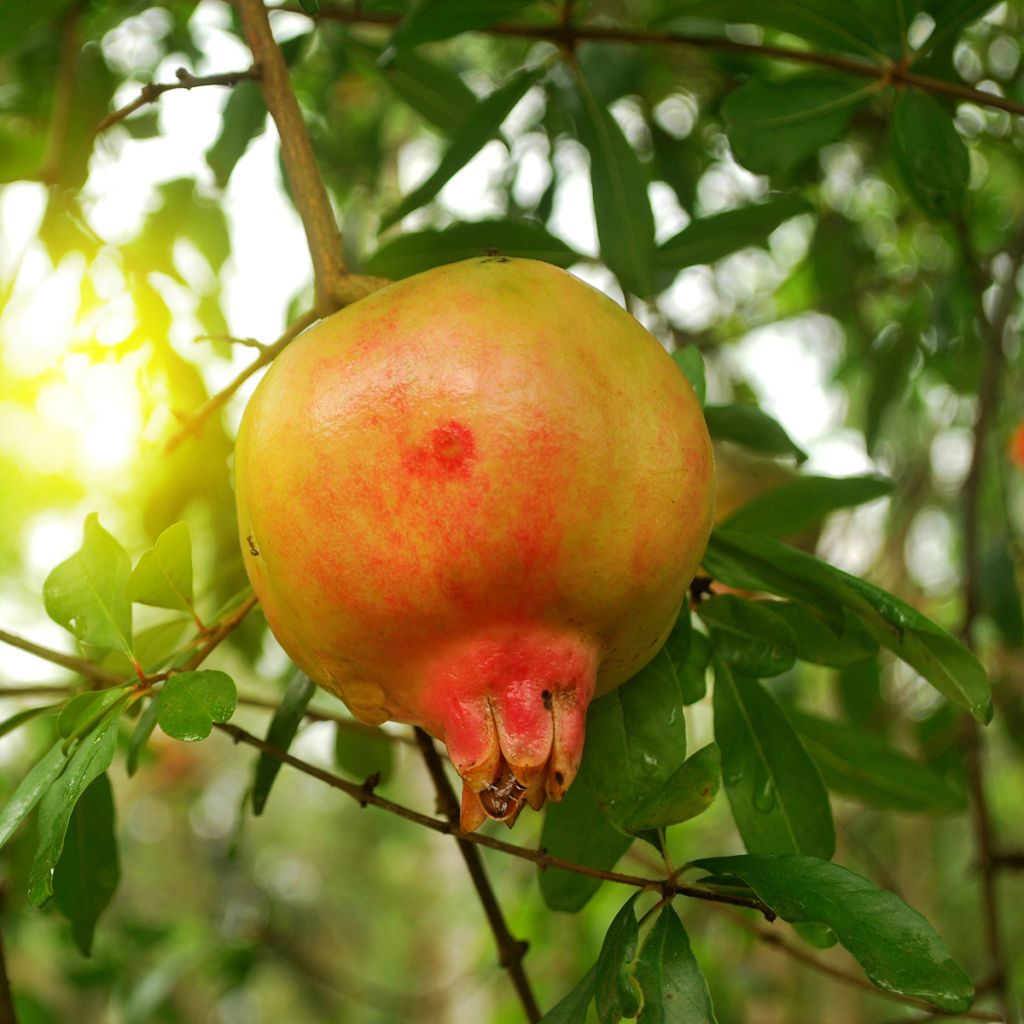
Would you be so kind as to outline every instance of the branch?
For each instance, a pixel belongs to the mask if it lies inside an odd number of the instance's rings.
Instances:
[[[311,141],[290,81],[286,61],[271,31],[267,9],[262,0],[233,0],[256,64],[261,68],[260,87],[269,111],[277,127],[281,145],[281,157],[292,196],[304,227],[314,271],[317,311],[327,313],[363,297],[386,283],[383,279],[348,274],[341,247],[341,237],[324,184],[317,167]]]
[[[509,931],[501,908],[488,878],[478,849],[458,836],[457,843],[479,897],[498,948],[500,966],[508,971],[527,1018],[533,1024],[540,1020],[541,1014],[522,963],[529,944],[515,938]],[[453,828],[457,829],[460,818],[459,802],[444,769],[444,765],[430,736],[421,728],[415,727],[415,736],[435,789],[440,810]]]
[[[571,48],[580,42],[597,42],[663,46],[683,46],[827,68],[858,77],[874,78],[893,84],[911,85],[923,90],[1024,116],[1024,103],[962,85],[916,74],[891,62],[873,63],[829,53],[823,53],[764,43],[746,43],[723,37],[607,26],[570,24],[533,25],[501,22],[475,31],[490,35],[544,40],[564,48]],[[367,11],[352,11],[334,7],[322,7],[316,19],[355,25],[392,27],[402,21],[402,15]],[[309,16],[300,6],[285,4],[279,9]]]
[[[931,1004],[913,997],[894,992],[878,989],[867,979],[834,966],[808,952],[801,946],[791,943],[782,935],[764,928],[735,912],[731,912],[730,917],[745,930],[757,937],[760,941],[818,972],[846,984],[869,992],[879,997],[930,1011],[934,1009]],[[985,1021],[1002,1021],[1003,1017],[999,1014],[981,1010],[969,1010],[959,1014],[947,1014],[943,1012],[935,1015],[945,1019],[962,1018]]]
[[[260,69],[254,64],[247,70],[214,74],[203,76],[196,76],[184,68],[178,68],[175,74],[178,81],[173,83],[149,83],[143,87],[138,97],[126,105],[110,113],[101,121],[96,130],[98,135],[116,123],[120,122],[142,107],[155,101],[166,92],[183,89],[190,90],[197,87],[208,86],[224,86],[231,87],[245,80],[258,80],[260,76]]]
[[[15,634],[0,629],[0,643],[4,643],[34,655],[42,659],[70,670],[105,686],[115,685],[122,681],[121,677],[84,658],[70,655],[38,645]]]
[[[526,848],[478,833],[463,833],[447,821],[440,820],[379,796],[366,783],[359,785],[298,758],[269,744],[263,740],[230,723],[222,724],[215,723],[214,727],[232,737],[236,743],[244,743],[350,796],[364,806],[374,806],[440,834],[453,836],[472,844],[485,847],[532,862],[542,869],[553,868],[633,887],[658,891],[665,895],[681,895],[692,898],[754,909],[772,921],[775,917],[774,911],[759,900],[679,883],[669,879],[649,878],[598,869],[552,856],[546,850]]]

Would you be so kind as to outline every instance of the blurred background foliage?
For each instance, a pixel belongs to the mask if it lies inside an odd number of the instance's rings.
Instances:
[[[844,72],[844,61],[887,63],[1024,103],[1024,3],[859,0],[816,20],[757,15],[758,4],[620,0],[502,5],[521,31],[442,31],[436,40],[399,0],[369,0],[307,16],[299,6],[273,16],[353,269],[395,277],[492,247],[556,261],[623,301],[670,349],[694,344],[705,361],[709,404],[759,404],[785,431],[721,429],[722,509],[734,510],[797,473],[884,475],[892,492],[800,534],[799,543],[891,590],[956,632],[964,622],[993,679],[996,714],[984,748],[993,827],[1007,862],[998,890],[1004,908],[1021,907],[1024,836],[1024,628],[1020,597],[1024,516],[1024,379],[1018,334],[1024,233],[1024,119],[996,106]],[[187,519],[196,549],[198,611],[209,618],[244,586],[230,479],[232,437],[252,381],[182,439],[180,425],[311,302],[310,270],[257,83],[174,91],[97,133],[101,121],[151,82],[246,69],[250,61],[233,9],[223,3],[12,0],[0,16],[0,629],[66,650],[70,641],[44,614],[39,590],[48,571],[78,547],[83,517],[93,510],[136,558],[171,522]],[[113,771],[122,883],[85,960],[59,914],[30,910],[24,898],[34,836],[23,828],[2,858],[6,955],[22,1024],[121,1022],[521,1021],[453,845],[347,801],[312,779],[284,770],[261,818],[245,810],[254,756],[219,736],[190,747],[156,734],[135,777]],[[896,662],[844,671],[801,665],[771,683],[778,699],[871,730],[940,772],[960,797],[934,815],[903,809],[856,778],[856,756],[828,770],[831,739],[807,735],[832,787],[841,862],[900,894],[937,926],[956,958],[983,986],[990,972],[966,788],[962,718]],[[916,1020],[920,1012],[836,984],[778,953],[715,907],[679,905],[723,1022]],[[530,864],[494,856],[487,861],[515,934],[529,937],[528,971],[547,1007],[590,966],[623,892],[606,884],[580,916],[547,911]],[[384,793],[428,809],[434,797],[400,727],[374,738],[307,721],[293,749],[356,778],[385,768]],[[248,698],[235,719],[259,735],[290,674],[288,662],[255,613],[216,655]],[[706,814],[670,833],[674,862],[742,849],[722,795]],[[70,682],[56,667],[4,646],[0,658],[5,716],[40,701],[17,690]],[[47,742],[53,724],[42,718],[3,738],[0,757],[6,795]],[[1024,984],[1024,917],[1003,916],[1008,971]],[[710,697],[687,710],[692,750],[710,738]],[[550,40],[564,16],[594,31],[566,53]],[[977,498],[979,551],[965,550],[965,499]],[[829,57],[810,66],[771,55],[772,45]],[[539,842],[540,817],[524,814],[515,841]],[[623,869],[640,870],[653,855],[634,844]],[[990,366],[993,329],[1005,334],[1004,360]],[[709,39],[653,43],[639,31]],[[188,622],[152,634],[175,645]],[[344,708],[319,693],[312,705],[343,716]],[[970,479],[978,426],[987,443]],[[170,616],[151,610],[139,626],[161,626]]]

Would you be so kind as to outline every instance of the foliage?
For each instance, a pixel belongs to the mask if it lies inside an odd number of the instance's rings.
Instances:
[[[0,812],[14,1008],[22,1021],[495,1020],[538,1019],[522,989],[535,985],[546,1024],[893,1019],[894,1004],[1011,1018],[1024,973],[1024,924],[1005,911],[1021,901],[1024,687],[1022,391],[1019,338],[1024,231],[1024,3],[977,0],[794,0],[424,1],[302,4],[271,19],[314,159],[279,146],[266,111],[279,115],[265,61],[248,59],[255,3],[44,0],[0,6],[0,624],[4,808]],[[511,852],[485,827],[491,890],[532,945],[514,1004],[475,906],[454,888],[454,845],[409,824],[434,812],[402,726],[367,727],[288,664],[246,588],[230,488],[231,439],[252,377],[337,293],[268,237],[256,255],[270,276],[251,280],[247,210],[301,212],[318,272],[333,260],[344,281],[402,277],[491,248],[568,267],[625,303],[664,343],[699,395],[720,459],[750,486],[729,505],[671,637],[645,670],[591,705],[583,765],[565,800],[516,825]],[[512,978],[523,952],[498,928],[489,920]],[[773,947],[832,977],[783,973]],[[269,150],[284,170],[284,190],[259,160]],[[308,214],[322,178],[331,205]],[[137,159],[137,181],[114,174]]]

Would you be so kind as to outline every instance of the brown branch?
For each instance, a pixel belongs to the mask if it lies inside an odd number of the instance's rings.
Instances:
[[[801,946],[790,942],[784,936],[760,926],[737,913],[727,911],[735,922],[768,946],[781,952],[810,968],[845,984],[871,993],[878,997],[932,1011],[934,1007],[925,1001],[899,993],[879,989],[867,979],[834,966],[808,952]],[[942,1012],[935,1015],[946,1019],[963,1018],[985,1021],[1003,1021],[1002,1015],[980,1010],[969,1010],[959,1014],[949,1014]]]
[[[984,298],[988,281],[964,219],[958,216],[953,222],[960,243],[975,301],[979,338],[982,345],[982,373],[973,430],[974,449],[962,492],[964,523],[963,559],[964,607],[960,634],[965,643],[971,646],[973,627],[982,607],[982,490],[988,446],[993,424],[997,421],[1005,362],[1005,337],[1016,300],[1016,277],[1024,261],[1024,231],[1019,234],[1010,247],[1011,270],[990,318],[986,317]],[[1012,983],[1003,936],[998,886],[997,845],[986,788],[984,741],[978,724],[970,717],[965,722],[968,779],[971,796],[971,814],[980,875],[985,941],[1004,1018],[1014,1020]]]
[[[252,594],[235,610],[211,628],[207,637],[192,657],[186,662],[181,671],[195,671],[226,637],[237,628],[258,602],[256,595]]]
[[[84,658],[66,654],[41,646],[19,636],[0,629],[0,642],[19,649],[79,674],[95,682],[108,686],[115,685],[123,681],[121,677]]]
[[[183,89],[190,90],[197,87],[210,86],[220,86],[233,87],[242,81],[260,79],[260,69],[254,65],[248,69],[240,71],[220,73],[197,77],[184,68],[177,68],[176,75],[177,81],[173,83],[149,83],[142,87],[140,94],[133,101],[110,113],[101,121],[96,130],[98,135],[113,125],[123,120],[142,107],[154,102],[166,92]]]
[[[581,42],[597,42],[663,46],[683,46],[827,68],[857,77],[873,78],[895,84],[912,85],[923,90],[1024,116],[1024,103],[962,85],[916,74],[891,62],[879,63],[771,44],[741,42],[725,37],[712,37],[694,34],[607,26],[572,24],[533,25],[501,22],[475,31],[491,35],[544,40],[565,48],[570,48]],[[322,7],[316,19],[355,25],[391,27],[399,23],[402,16],[380,12],[352,11],[335,7]],[[307,14],[300,6],[287,4],[279,8],[294,13]]]
[[[290,81],[286,61],[271,31],[267,9],[262,0],[233,0],[255,61],[261,70],[260,87],[268,109],[277,127],[281,146],[281,157],[293,199],[303,224],[313,265],[317,310],[323,315],[361,298],[387,283],[384,279],[348,274],[342,253],[341,236],[324,184],[316,164],[312,144]]]
[[[461,837],[457,837],[457,843],[470,875],[498,947],[500,966],[508,971],[528,1021],[532,1024],[540,1020],[541,1014],[523,965],[523,960],[528,948],[527,942],[517,939],[510,933],[502,910],[488,878],[478,849]],[[458,829],[460,814],[459,801],[445,772],[445,768],[432,739],[423,729],[415,727],[414,734],[435,789],[440,811],[454,829]]]
[[[683,884],[664,878],[648,878],[599,869],[554,857],[545,850],[522,847],[483,834],[461,832],[447,821],[437,819],[377,795],[371,786],[356,784],[277,748],[231,723],[215,724],[216,728],[233,738],[236,743],[242,742],[350,796],[364,806],[374,806],[440,834],[455,836],[475,845],[486,847],[533,863],[543,869],[554,868],[627,886],[658,891],[665,895],[680,895],[706,901],[755,909],[771,921],[775,914],[767,905],[756,899]]]

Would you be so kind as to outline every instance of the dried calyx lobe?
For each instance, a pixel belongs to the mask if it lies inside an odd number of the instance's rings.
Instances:
[[[575,777],[583,751],[585,711],[593,695],[596,658],[594,648],[576,635],[555,630],[507,630],[504,635],[457,645],[431,666],[421,700],[424,723],[446,743],[452,762],[464,780],[460,826],[470,832],[489,817],[512,826],[525,803],[538,810],[547,799],[559,801]]]

